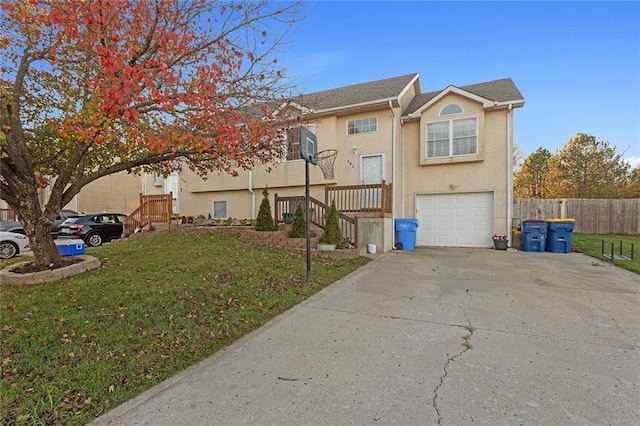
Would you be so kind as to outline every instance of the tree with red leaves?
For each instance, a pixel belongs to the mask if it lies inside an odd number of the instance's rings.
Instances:
[[[276,58],[277,50],[301,14],[300,3],[257,1],[243,3],[206,0],[96,0],[74,1],[40,0],[3,0],[0,28],[0,135],[1,197],[18,215],[30,240],[37,266],[59,265],[61,261],[49,231],[57,211],[70,202],[83,186],[99,178],[122,171],[167,173],[187,166],[203,177],[213,171],[233,173],[236,169],[272,162],[280,156],[282,141],[266,106],[292,89]],[[48,203],[40,205],[38,190],[47,185],[51,188]]]

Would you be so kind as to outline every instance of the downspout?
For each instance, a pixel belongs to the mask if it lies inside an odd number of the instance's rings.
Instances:
[[[252,170],[249,170],[248,175],[248,191],[250,192],[251,196],[251,215],[252,215],[251,219],[255,219],[256,218],[256,214],[255,210],[256,202],[255,192],[253,191],[252,184]]]
[[[402,119],[400,120],[401,128],[402,153],[401,162],[401,205],[401,217],[406,217],[405,210],[405,152],[406,148],[405,135],[405,131],[404,120]]]
[[[391,222],[392,230],[395,230],[395,214],[396,210],[395,206],[396,192],[396,166],[395,162],[396,152],[396,116],[393,109],[392,101],[390,99],[389,105],[393,119],[392,120],[392,151],[391,155],[392,159],[392,203]],[[392,237],[392,248],[396,250],[395,241],[395,237]],[[392,231],[392,235],[394,235],[395,231]]]
[[[506,118],[506,125],[508,146],[507,153],[507,215],[506,219],[507,227],[506,234],[509,239],[508,241],[512,242],[512,219],[513,197],[513,140],[512,133],[513,107],[511,103],[509,103]]]

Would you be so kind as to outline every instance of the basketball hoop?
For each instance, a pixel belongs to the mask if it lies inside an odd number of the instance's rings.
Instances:
[[[322,171],[325,179],[334,179],[334,163],[338,153],[338,150],[334,149],[329,149],[317,153],[315,156],[318,165]]]

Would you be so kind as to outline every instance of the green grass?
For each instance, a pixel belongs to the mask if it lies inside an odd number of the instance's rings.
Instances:
[[[595,258],[606,261],[620,267],[640,274],[640,236],[636,235],[618,235],[610,234],[604,235],[592,234],[572,233],[572,243],[573,249],[581,252]],[[635,246],[634,255],[634,259],[626,261],[620,260],[611,261],[605,258],[602,254],[602,241],[604,241],[605,250],[604,254],[611,254],[611,245],[613,242],[614,248],[614,254],[620,254],[620,240],[623,244],[623,255],[631,258],[631,244]]]
[[[368,262],[364,257],[348,260],[314,259],[312,265],[312,282],[306,281],[306,256],[293,254],[282,250],[243,244],[236,237],[193,233],[189,234],[166,234],[87,249],[87,254],[98,257],[103,264],[99,269],[53,283],[21,287],[3,287],[0,297],[0,316],[3,376],[0,382],[2,424],[84,424],[198,361],[210,355]],[[0,268],[26,259],[0,262]]]

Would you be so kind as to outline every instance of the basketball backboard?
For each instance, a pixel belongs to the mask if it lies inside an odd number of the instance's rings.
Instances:
[[[307,128],[301,125],[300,130],[300,140],[301,156],[304,160],[309,162],[316,166],[317,160],[316,156],[317,152],[317,137]]]

